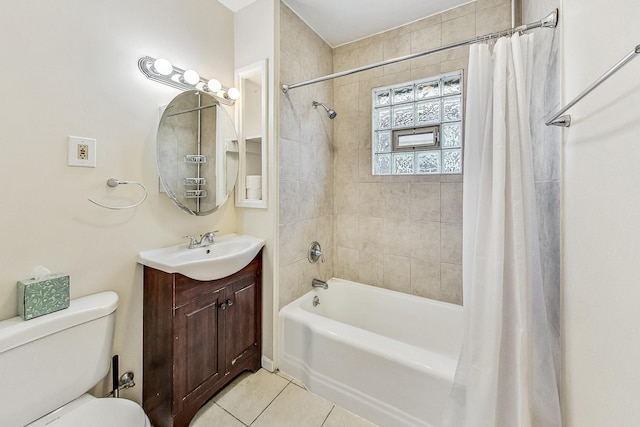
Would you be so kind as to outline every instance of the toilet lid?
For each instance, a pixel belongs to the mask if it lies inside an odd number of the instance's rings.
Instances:
[[[48,426],[55,427],[85,427],[89,426],[96,427],[147,427],[150,425],[149,421],[141,407],[134,402],[126,399],[110,398],[103,398],[101,399],[93,399],[82,405],[70,412],[48,424]]]

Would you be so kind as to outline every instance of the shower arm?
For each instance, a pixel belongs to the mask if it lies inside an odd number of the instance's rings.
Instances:
[[[323,103],[316,101],[312,101],[312,105],[315,110],[319,106],[323,107],[327,113],[330,119],[334,119],[337,115],[336,111],[328,107]]]
[[[384,61],[343,71],[320,77],[299,83],[291,84],[282,84],[281,87],[282,92],[287,93],[289,90],[341,77],[400,62],[452,49],[459,47],[473,44],[478,42],[506,36],[514,33],[527,31],[538,28],[556,28],[558,20],[558,8],[539,21],[509,29],[476,37],[468,40],[447,45],[437,48]]]

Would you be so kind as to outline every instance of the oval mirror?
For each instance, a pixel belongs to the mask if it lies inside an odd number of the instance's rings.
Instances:
[[[161,185],[176,206],[193,215],[207,215],[219,208],[228,198],[236,182],[239,162],[238,151],[238,141],[232,119],[215,98],[204,92],[195,90],[184,92],[176,96],[163,112],[157,134],[157,164]]]

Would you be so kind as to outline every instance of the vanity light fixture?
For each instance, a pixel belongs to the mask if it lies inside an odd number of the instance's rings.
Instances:
[[[229,98],[231,99],[236,100],[240,97],[240,93],[239,90],[233,87],[231,88],[229,88],[227,92]]]
[[[173,71],[173,67],[169,61],[163,58],[158,58],[153,62],[151,67],[152,71],[165,76],[170,75]]]
[[[221,82],[216,79],[212,79],[207,82],[206,87],[209,91],[215,93],[219,92],[222,88],[222,86]]]
[[[200,77],[198,73],[196,71],[192,70],[186,70],[181,77],[181,81],[186,84],[195,85],[200,82]]]
[[[141,72],[149,79],[182,90],[201,90],[209,93],[221,103],[227,105],[233,105],[240,96],[240,91],[236,88],[227,88],[223,86],[219,80],[202,78],[195,70],[184,70],[172,65],[169,61],[163,58],[156,59],[148,56],[139,59],[138,66]]]

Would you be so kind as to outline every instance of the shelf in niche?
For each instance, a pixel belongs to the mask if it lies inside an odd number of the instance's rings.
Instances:
[[[262,152],[262,137],[260,136],[257,136],[248,138],[245,139],[246,143],[246,153],[249,154],[261,154]]]

